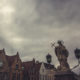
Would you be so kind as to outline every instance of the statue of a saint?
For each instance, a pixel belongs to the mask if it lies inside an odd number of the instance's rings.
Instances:
[[[68,61],[67,63],[67,59],[69,55],[69,53],[65,47],[62,43],[62,41],[58,41],[58,46],[55,47],[55,53],[57,57],[60,64],[61,65],[57,68],[62,71],[66,71],[70,69],[69,66]]]

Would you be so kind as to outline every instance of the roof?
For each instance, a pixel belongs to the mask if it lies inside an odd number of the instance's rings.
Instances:
[[[80,65],[78,66],[74,69],[72,71],[78,75],[80,75]]]
[[[45,68],[48,69],[55,69],[54,65],[46,63],[44,63]]]
[[[5,53],[5,50],[3,48],[1,51],[0,49],[0,53]]]

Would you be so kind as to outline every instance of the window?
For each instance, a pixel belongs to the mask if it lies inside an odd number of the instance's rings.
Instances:
[[[19,65],[17,63],[16,66],[16,70],[19,69]]]

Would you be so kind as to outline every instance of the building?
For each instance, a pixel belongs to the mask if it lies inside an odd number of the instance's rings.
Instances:
[[[42,64],[37,61],[36,63],[34,58],[32,61],[25,62],[22,62],[19,56],[19,55],[18,51],[17,54],[12,56],[10,56],[6,55],[4,48],[3,50],[0,50],[0,80],[39,80],[39,70],[41,65]]]
[[[22,62],[20,58],[18,52],[16,55],[12,56],[10,56],[6,55],[4,48],[3,50],[0,50],[0,80],[23,80],[23,75],[22,66]]]
[[[24,80],[39,80],[39,71],[41,64],[42,63],[37,62],[39,61],[35,62],[35,59],[31,60],[33,61],[23,62],[24,70],[25,68],[24,73],[25,77],[24,75]]]
[[[6,55],[6,56],[8,63],[10,72],[8,73],[10,73],[9,77],[10,75],[10,80],[17,80],[15,79],[19,80],[23,80],[23,68],[22,70],[23,66],[22,68],[22,62],[19,56],[19,55],[18,51],[17,54],[13,56],[10,56]]]
[[[46,57],[47,63],[37,61],[36,62],[34,58],[32,61],[22,62],[19,56],[19,55],[18,51],[17,54],[12,56],[6,55],[4,48],[3,50],[0,50],[0,80],[55,80],[55,74],[57,71],[57,70],[54,65],[51,64],[52,59],[50,58],[52,58],[50,54],[49,53]],[[80,79],[79,75],[77,78],[77,74],[75,77],[79,80]]]
[[[54,65],[49,64],[45,63],[42,63],[40,69],[39,80],[54,80],[55,79],[54,76],[56,70],[54,66]]]
[[[10,70],[9,67],[6,56],[5,57],[5,53],[4,49],[2,50],[0,50],[0,80],[9,80],[9,74]]]
[[[39,73],[40,71],[39,76],[39,80],[54,80],[55,79],[54,75],[55,75],[56,68],[54,67],[55,66],[50,64],[52,60],[52,57],[49,53],[46,57],[46,59],[47,63],[42,63],[40,69]]]
[[[31,60],[33,61],[23,62],[24,70],[24,80],[47,80],[45,79],[50,80],[54,80],[54,76],[53,76],[55,72],[56,69],[55,69],[54,65],[53,65],[46,63],[40,63],[39,61],[35,61],[35,59]]]

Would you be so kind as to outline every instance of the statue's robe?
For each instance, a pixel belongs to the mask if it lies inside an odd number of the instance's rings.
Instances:
[[[61,45],[60,45],[56,47],[55,48],[55,53],[57,57],[60,64],[60,67],[58,67],[62,70],[69,70],[69,66],[67,62],[67,60],[69,53],[66,49],[65,46]]]

